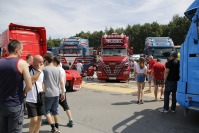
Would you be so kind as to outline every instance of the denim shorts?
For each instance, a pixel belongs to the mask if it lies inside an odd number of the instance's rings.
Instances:
[[[145,74],[144,73],[142,74],[137,74],[136,79],[137,82],[144,82],[145,80]]]
[[[59,96],[55,96],[57,97],[45,97],[45,107],[46,115],[48,115],[51,111],[52,115],[58,115],[59,113],[58,108]]]

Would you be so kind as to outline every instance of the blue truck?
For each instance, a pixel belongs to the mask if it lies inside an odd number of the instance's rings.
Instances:
[[[165,63],[167,58],[174,49],[174,45],[173,40],[169,37],[147,37],[145,41],[144,56],[145,57],[147,58],[148,56],[152,55],[154,59],[160,58],[162,61],[162,63]]]
[[[184,107],[184,115],[186,116],[188,112],[191,108],[191,110],[199,111],[199,0],[195,0],[190,6],[185,13],[185,15],[191,22],[191,24],[185,40],[181,47],[180,52],[180,79],[178,82],[177,97],[177,101],[180,105]]]
[[[89,47],[89,41],[88,39],[84,39],[79,37],[71,37],[67,38],[63,38],[60,44],[60,49],[59,56],[61,56],[62,60],[62,64],[68,64],[70,63],[72,65],[71,68],[74,68],[77,63],[77,62],[81,61],[83,65],[85,71],[87,71],[90,66],[93,66],[93,62],[94,58],[93,53],[93,47]]]

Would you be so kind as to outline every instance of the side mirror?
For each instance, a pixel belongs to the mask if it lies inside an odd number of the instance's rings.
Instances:
[[[198,44],[199,34],[198,27],[199,29],[198,25],[199,27],[199,19],[197,14],[192,18],[192,22],[194,26],[194,28],[192,30],[192,36],[194,40],[194,44]]]

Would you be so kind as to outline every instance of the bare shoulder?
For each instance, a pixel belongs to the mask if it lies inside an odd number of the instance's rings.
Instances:
[[[21,59],[20,59],[18,63],[18,68],[21,73],[22,71],[23,73],[24,69],[28,68],[28,64],[25,60]]]

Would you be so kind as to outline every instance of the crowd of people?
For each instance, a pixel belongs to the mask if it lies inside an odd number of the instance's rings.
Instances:
[[[51,127],[51,132],[59,133],[59,114],[58,105],[60,104],[63,108],[67,115],[69,119],[67,126],[72,127],[74,124],[71,112],[66,99],[65,89],[66,77],[65,71],[63,69],[59,57],[55,57],[48,53],[43,56],[37,55],[33,56],[29,54],[26,58],[26,61],[21,59],[20,58],[23,49],[23,45],[17,40],[11,40],[8,45],[8,52],[9,54],[6,58],[0,59],[0,105],[0,133],[18,133],[22,132],[23,116],[26,113],[30,119],[29,128],[29,133],[39,133],[40,129],[43,115],[47,118],[42,121],[47,121]],[[169,109],[169,97],[172,92],[172,99],[171,112],[175,113],[176,105],[176,100],[177,82],[179,79],[179,62],[177,59],[177,54],[174,52],[172,52],[166,64],[162,64],[160,59],[154,60],[153,56],[149,56],[148,66],[144,57],[140,57],[138,61],[134,61],[131,65],[134,69],[130,71],[134,74],[137,83],[138,91],[138,99],[137,104],[144,104],[144,92],[146,76],[148,78],[149,88],[148,92],[151,92],[152,83],[154,83],[154,93],[155,101],[159,100],[158,99],[158,90],[160,86],[160,99],[164,99],[164,107],[158,110],[164,113],[168,113]],[[82,63],[80,61],[77,65],[77,71],[82,74],[83,67]]]
[[[177,82],[179,79],[179,60],[177,59],[177,55],[175,52],[171,52],[170,57],[168,57],[167,61],[165,64],[161,63],[161,59],[153,60],[153,56],[149,56],[147,61],[146,62],[145,58],[141,57],[136,61],[131,60],[131,68],[133,73],[132,75],[134,76],[137,83],[138,93],[137,92],[138,99],[137,104],[143,104],[144,102],[143,98],[144,94],[145,83],[146,79],[148,80],[149,88],[149,90],[145,91],[147,93],[151,93],[152,83],[154,84],[154,101],[158,101],[158,96],[159,86],[160,88],[160,96],[159,98],[164,100],[164,103],[163,108],[160,108],[159,111],[164,113],[168,113],[169,111],[169,106],[170,94],[172,94],[172,100],[171,109],[170,109],[172,113],[175,113],[176,107],[176,100]]]
[[[59,116],[58,103],[62,106],[67,115],[69,119],[67,126],[72,127],[74,124],[71,112],[66,99],[65,89],[66,77],[65,71],[63,69],[59,57],[54,57],[50,54],[46,53],[43,57],[39,55],[35,55],[34,57],[30,54],[26,56],[26,61],[21,59],[20,58],[23,49],[23,45],[17,40],[11,40],[8,45],[8,52],[9,54],[6,58],[0,59],[0,87],[1,85],[0,94],[0,125],[1,123],[0,130],[1,133],[22,133],[23,115],[27,114],[30,119],[29,128],[29,133],[39,133],[40,128],[42,120],[42,116],[45,116],[48,124],[51,126],[51,132],[55,133],[59,133]]]

